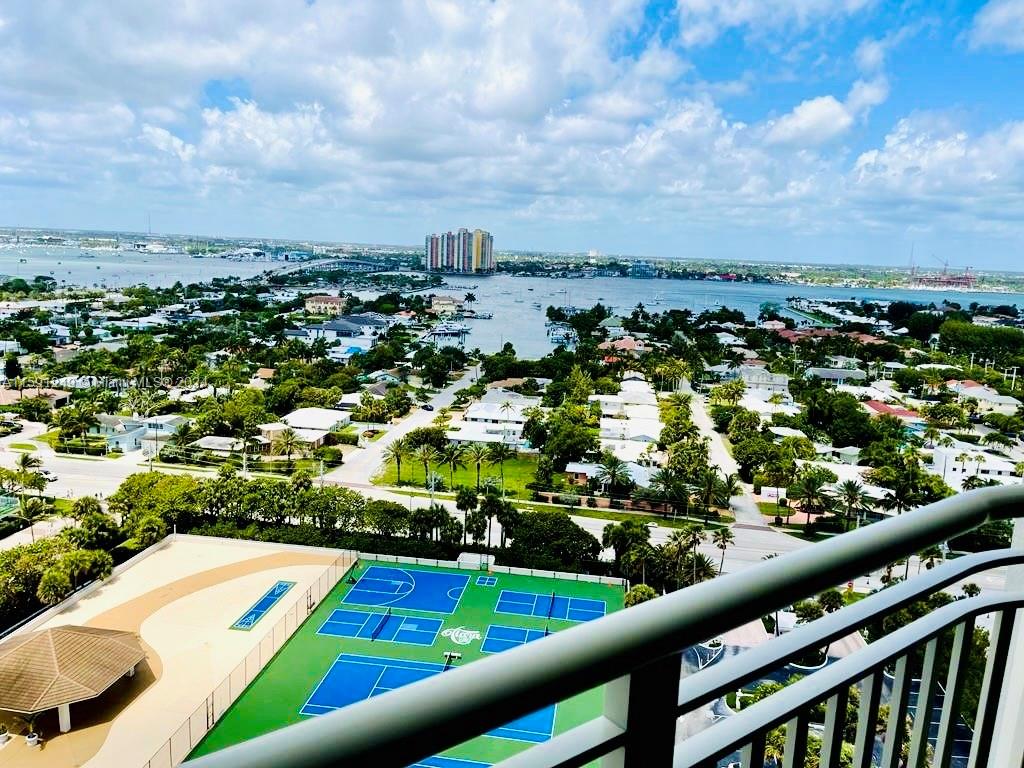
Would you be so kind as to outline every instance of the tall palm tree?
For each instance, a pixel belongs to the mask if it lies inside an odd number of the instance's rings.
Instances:
[[[396,465],[396,480],[397,484],[401,485],[401,477],[402,461],[410,457],[412,453],[408,439],[405,436],[390,443],[385,449],[383,453],[383,457],[385,461],[392,462]]]
[[[413,453],[413,457],[422,464],[424,471],[424,485],[429,488],[430,492],[431,504],[433,504],[433,496],[434,486],[431,480],[431,466],[437,462],[439,458],[439,453],[437,449],[428,443],[424,443],[417,447]]]
[[[29,499],[24,502],[19,513],[14,516],[27,524],[29,528],[32,542],[35,543],[34,528],[34,524],[48,517],[50,513],[50,509],[43,499],[34,497]]]
[[[706,538],[704,529],[698,525],[688,525],[675,531],[670,535],[668,543],[676,552],[677,565],[681,565],[682,559],[688,554],[693,566],[693,583],[697,583],[696,560],[697,548]]]
[[[844,481],[837,486],[838,500],[844,511],[844,531],[848,530],[850,521],[856,516],[858,521],[858,528],[860,527],[861,517],[864,512],[870,511],[872,499],[864,490],[864,486],[856,480],[850,479]]]
[[[719,573],[723,570],[725,557],[728,546],[735,542],[734,533],[728,528],[721,528],[714,531],[712,535],[712,540],[716,548],[720,549],[722,553],[719,568]]]
[[[504,443],[491,443],[488,448],[488,460],[491,465],[498,464],[501,484],[501,495],[505,496],[504,463],[516,457],[516,452],[512,447]]]
[[[926,442],[927,447],[932,448],[941,435],[940,430],[935,426],[930,424],[922,431],[922,436]]]
[[[481,466],[488,460],[489,452],[487,444],[483,443],[472,443],[467,447],[466,454],[467,460],[475,466],[476,472],[476,491],[479,495],[481,486]]]
[[[449,488],[454,491],[455,486],[454,481],[454,474],[457,469],[465,468],[465,447],[459,443],[449,442],[441,452],[441,462],[448,467],[450,475],[450,481]]]
[[[274,439],[273,446],[274,450],[278,455],[285,454],[289,464],[291,464],[292,458],[292,454],[302,450],[303,444],[295,430],[289,427],[281,431],[279,435]]]

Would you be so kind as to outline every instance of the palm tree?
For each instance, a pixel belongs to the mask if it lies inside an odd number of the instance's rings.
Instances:
[[[42,460],[37,456],[32,453],[26,452],[20,452],[14,466],[18,472],[22,474],[26,474],[42,466]]]
[[[476,491],[479,495],[481,486],[481,467],[487,461],[489,454],[489,450],[487,444],[483,443],[472,443],[467,447],[466,454],[468,461],[475,465],[476,473]]]
[[[955,461],[961,464],[961,468],[962,476],[966,471],[966,463],[972,460],[971,455],[965,452],[961,452],[956,458]]]
[[[31,498],[23,502],[20,513],[13,516],[25,522],[29,527],[32,542],[35,543],[34,528],[35,523],[48,517],[50,513],[50,509],[43,499],[39,498]]]
[[[505,461],[515,458],[516,452],[512,447],[504,443],[491,443],[488,448],[488,460],[493,465],[498,464],[501,483],[501,495],[505,496],[504,465]]]
[[[289,465],[291,464],[292,458],[292,454],[301,451],[303,444],[296,431],[290,427],[281,431],[275,439],[273,443],[274,450],[278,455],[285,454]]]
[[[677,564],[681,563],[680,549],[683,557],[688,552],[693,566],[693,583],[697,583],[697,575],[696,568],[698,563],[695,557],[697,546],[705,540],[705,531],[700,525],[688,525],[680,529],[675,530],[670,536],[668,544],[676,551]]]
[[[691,489],[679,472],[666,467],[658,470],[652,477],[651,485],[668,504],[675,516],[682,512],[685,516],[689,509]]]
[[[844,481],[837,486],[838,500],[845,511],[844,520],[844,531],[848,529],[850,520],[856,515],[858,522],[858,529],[860,526],[862,513],[870,511],[872,498],[865,492],[862,484],[855,480],[849,479]]]
[[[395,463],[396,468],[396,484],[401,485],[401,475],[402,461],[410,456],[412,452],[407,438],[403,437],[393,441],[387,446],[383,453],[383,457],[386,461]]]
[[[413,457],[423,465],[424,471],[424,484],[429,488],[431,497],[431,504],[433,504],[433,497],[434,485],[431,481],[431,472],[430,467],[438,461],[439,453],[436,448],[428,443],[423,443],[413,453]]]
[[[789,498],[800,502],[800,510],[806,513],[808,526],[812,514],[822,513],[831,508],[833,500],[824,487],[826,481],[819,473],[809,472],[799,478],[794,486],[789,489],[788,494]]]
[[[450,474],[450,482],[449,486],[452,491],[455,488],[454,479],[454,472],[458,469],[465,468],[465,447],[458,443],[448,443],[441,452],[441,457],[442,463],[448,466]]]
[[[627,464],[608,450],[603,454],[597,469],[596,477],[607,490],[610,496],[614,488],[628,486],[632,481]]]
[[[934,447],[941,434],[939,430],[936,426],[930,424],[922,431],[922,437],[926,440],[926,445],[930,448]]]
[[[691,552],[688,558],[692,565],[692,573],[690,585],[694,585],[706,581],[713,579],[718,575],[718,571],[714,565],[712,560],[705,554],[698,552]]]
[[[734,536],[730,528],[721,528],[714,531],[712,535],[712,540],[715,546],[720,549],[722,553],[719,568],[719,573],[723,570],[725,557],[728,546],[735,542]]]

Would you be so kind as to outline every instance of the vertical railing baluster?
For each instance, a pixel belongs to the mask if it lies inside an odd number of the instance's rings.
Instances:
[[[802,710],[794,715],[786,724],[786,733],[783,764],[783,768],[804,768],[807,756],[807,744],[808,714],[807,710]]]
[[[613,680],[604,687],[604,717],[623,729],[627,727],[629,700],[630,678],[628,675]],[[625,752],[624,748],[619,748],[601,758],[601,768],[622,768],[624,762]]]
[[[927,643],[923,663],[912,728],[909,754],[907,764],[909,768],[923,768],[927,765],[930,729],[937,678],[937,662],[939,643],[939,638],[935,637]]]
[[[901,755],[904,744],[904,731],[908,707],[909,691],[911,680],[909,669],[910,656],[906,655],[901,657],[897,662],[895,669],[895,675],[889,700],[889,713],[880,768],[901,768]]]
[[[741,751],[741,755],[740,766],[754,766],[763,767],[765,759],[765,747],[766,735],[763,731],[752,734],[752,740]]]
[[[932,768],[949,768],[955,738],[956,726],[959,719],[959,708],[974,630],[974,617],[970,616],[956,626],[949,659],[949,666],[941,716]]]
[[[993,640],[989,647],[988,656],[974,727],[974,734],[967,768],[985,768],[989,761],[989,756],[995,723],[1003,688],[1006,665],[1010,650],[1016,614],[1012,609],[996,613],[991,633]]]
[[[861,694],[854,748],[854,755],[853,768],[870,768],[872,761],[882,678],[881,670],[876,670],[861,681]]]
[[[840,768],[842,746],[845,738],[845,734],[849,689],[844,687],[830,697],[827,704],[820,758],[820,768]]]
[[[676,738],[677,712],[681,671],[681,654],[677,653],[657,660],[633,672],[629,677],[628,708],[626,716],[626,742],[623,768],[642,768],[672,765]]]

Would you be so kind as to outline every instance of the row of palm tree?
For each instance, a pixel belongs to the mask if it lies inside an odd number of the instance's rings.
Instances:
[[[53,412],[49,426],[58,429],[61,440],[66,440],[68,435],[84,440],[90,429],[99,425],[96,408],[92,403],[84,402],[72,404]]]
[[[18,510],[13,516],[26,524],[29,528],[31,539],[35,543],[34,525],[49,516],[52,510],[42,497],[42,492],[46,489],[47,481],[37,470],[43,465],[40,458],[28,452],[23,452],[18,454],[14,470],[3,470],[2,481],[3,490],[9,494],[17,496],[19,505]],[[26,496],[29,490],[36,491],[37,495],[33,497]]]
[[[402,463],[411,460],[420,463],[423,467],[425,483],[433,493],[432,468],[436,466],[447,468],[449,475],[449,488],[455,488],[454,474],[460,469],[474,465],[476,472],[476,493],[481,492],[481,468],[486,465],[497,466],[499,470],[501,495],[505,493],[504,463],[516,457],[517,453],[513,447],[505,443],[473,443],[465,444],[450,442],[440,449],[429,443],[424,443],[414,447],[407,437],[402,437],[389,444],[385,449],[383,456],[385,460],[395,464],[398,485],[402,483]]]
[[[819,472],[804,472],[787,491],[788,498],[798,503],[801,511],[807,515],[807,525],[811,520],[811,515],[821,515],[836,511],[841,512],[844,520],[844,530],[848,530],[852,520],[856,518],[859,527],[864,514],[871,511],[873,507],[873,499],[865,490],[861,483],[852,479],[845,480],[837,485],[834,494],[825,487],[828,481],[826,476]]]

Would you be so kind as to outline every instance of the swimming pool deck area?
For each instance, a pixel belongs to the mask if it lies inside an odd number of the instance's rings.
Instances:
[[[71,732],[60,735],[53,711],[40,717],[39,729],[45,742],[43,748],[30,748],[18,737],[0,748],[0,768],[134,768],[171,766],[181,761],[205,730],[207,708],[223,712],[307,617],[310,597],[320,600],[355,561],[355,553],[191,536],[173,536],[73,603],[22,628],[19,633],[71,624],[138,632],[148,655],[133,678],[123,678],[100,696],[71,706]],[[250,612],[277,584],[293,583],[262,611],[248,632],[232,628],[234,621]],[[0,711],[0,722],[13,723],[13,716]],[[201,733],[188,735],[193,724]]]

